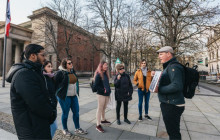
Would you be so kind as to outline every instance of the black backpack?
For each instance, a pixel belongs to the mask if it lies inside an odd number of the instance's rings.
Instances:
[[[192,99],[195,94],[195,91],[197,86],[199,82],[199,72],[197,70],[198,66],[196,65],[191,68],[189,67],[189,63],[187,63],[184,65],[181,64],[177,62],[174,62],[170,64],[174,64],[177,63],[179,64],[184,68],[185,74],[185,80],[183,92],[185,98]]]
[[[90,86],[92,90],[92,92],[97,92],[97,90],[94,85],[94,81],[92,79],[92,83],[91,81]]]

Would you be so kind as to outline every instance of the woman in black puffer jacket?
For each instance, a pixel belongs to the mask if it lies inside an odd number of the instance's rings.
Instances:
[[[43,66],[44,69],[43,70],[44,77],[46,78],[47,86],[49,93],[52,105],[53,105],[54,110],[57,110],[57,100],[55,94],[55,83],[53,78],[54,76],[53,69],[51,61],[46,61]],[[52,139],[56,131],[58,126],[57,127],[57,122],[56,120],[50,125],[51,133],[51,134]]]
[[[125,73],[124,65],[120,64],[119,63],[116,67],[118,73],[115,78],[114,82],[115,90],[115,98],[117,102],[116,109],[117,120],[117,124],[119,125],[121,124],[120,119],[120,112],[121,104],[123,101],[124,107],[124,122],[131,124],[131,122],[127,119],[128,109],[128,101],[132,100],[132,98],[133,88],[130,80],[130,76],[129,75]]]

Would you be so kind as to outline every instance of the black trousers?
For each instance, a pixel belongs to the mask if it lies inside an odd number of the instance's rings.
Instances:
[[[160,105],[163,117],[163,118],[167,132],[169,136],[169,139],[172,140],[181,140],[180,125],[180,120],[181,116],[184,111],[185,107],[183,106],[184,107],[179,107],[171,104],[161,103]]]
[[[117,101],[116,110],[117,119],[120,120],[120,110],[122,101]],[[127,119],[128,109],[128,101],[124,102],[126,101],[123,101],[124,107],[124,119]]]

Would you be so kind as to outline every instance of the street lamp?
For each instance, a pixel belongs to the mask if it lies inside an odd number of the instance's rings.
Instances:
[[[217,80],[219,80],[219,65],[217,63]]]
[[[217,72],[219,75],[219,65],[217,63]]]

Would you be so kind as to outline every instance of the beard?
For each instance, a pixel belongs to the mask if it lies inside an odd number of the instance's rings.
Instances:
[[[45,58],[44,61],[41,61],[38,56],[37,59],[36,63],[38,63],[42,65],[44,65],[44,63],[46,60]]]

